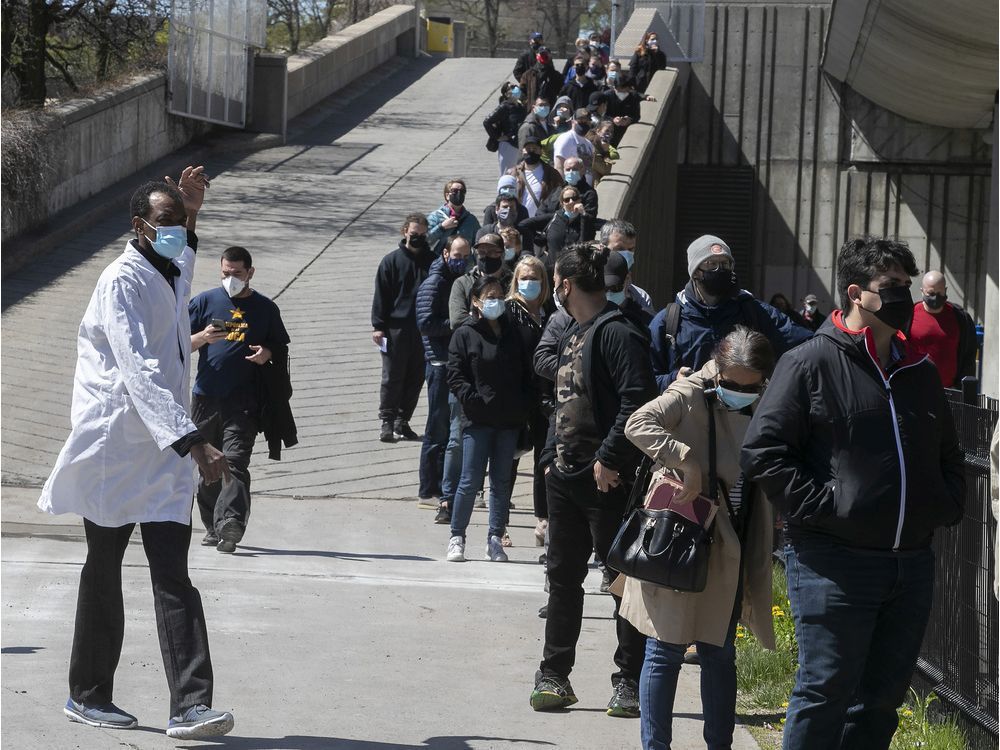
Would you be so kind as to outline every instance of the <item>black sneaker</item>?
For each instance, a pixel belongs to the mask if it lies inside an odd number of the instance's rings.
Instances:
[[[396,436],[394,432],[392,421],[383,421],[380,432],[380,441],[384,443],[392,443],[396,442]]]
[[[394,432],[397,439],[407,441],[422,441],[422,437],[414,432],[409,426],[408,422],[400,420],[395,423]]]
[[[616,573],[605,566],[602,573],[602,582],[600,586],[600,593],[609,593],[609,589],[614,580]]]
[[[627,718],[637,718],[641,715],[638,696],[638,686],[632,679],[622,678],[614,687],[613,694],[608,704],[607,715],[614,717]]]
[[[548,605],[546,604],[539,608],[538,613],[538,617],[542,619],[547,619],[547,611]]]
[[[531,694],[529,702],[534,711],[556,710],[570,706],[578,702],[568,679],[556,676],[544,676],[540,671],[536,673],[535,686]]]
[[[434,524],[449,524],[451,519],[451,513],[447,503],[440,503],[437,513],[434,519]]]

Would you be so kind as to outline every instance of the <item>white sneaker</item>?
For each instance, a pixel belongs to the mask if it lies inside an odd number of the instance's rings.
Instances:
[[[503,548],[501,537],[494,535],[489,537],[486,554],[486,558],[494,562],[508,562],[508,557]]]
[[[479,509],[485,509],[488,507],[484,492],[480,491],[477,496],[474,504],[474,508]]]
[[[462,536],[454,536],[450,538],[447,549],[446,558],[447,562],[463,562],[467,560],[464,555],[465,541]]]

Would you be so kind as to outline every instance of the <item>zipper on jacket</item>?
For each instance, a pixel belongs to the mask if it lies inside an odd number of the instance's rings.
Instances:
[[[906,510],[906,468],[899,429],[897,413],[891,388],[891,382],[892,377],[904,370],[920,364],[926,356],[914,363],[899,367],[887,376],[867,345],[865,349],[868,353],[884,385],[889,402],[900,471],[900,498],[897,525],[892,551],[899,551]]]

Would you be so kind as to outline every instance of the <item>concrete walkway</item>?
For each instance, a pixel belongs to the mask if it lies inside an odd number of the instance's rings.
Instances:
[[[586,614],[573,683],[582,702],[566,713],[533,713],[526,703],[541,650],[542,573],[533,544],[529,477],[517,480],[510,565],[442,563],[448,532],[406,498],[415,494],[418,444],[383,445],[377,441],[378,354],[368,335],[372,282],[377,262],[395,246],[401,219],[408,211],[428,212],[440,204],[445,178],[461,175],[469,180],[468,207],[478,214],[495,193],[497,170],[480,125],[512,65],[510,60],[392,61],[359,85],[339,93],[295,122],[288,145],[243,156],[220,154],[205,163],[214,178],[198,228],[202,246],[195,291],[217,284],[217,256],[226,245],[246,245],[256,260],[255,288],[277,300],[292,338],[293,403],[301,443],[274,463],[261,452],[253,461],[255,508],[244,543],[233,557],[195,546],[190,569],[205,602],[216,674],[216,706],[235,710],[237,729],[222,741],[179,746],[275,750],[431,748],[637,748],[640,724],[605,716],[614,639],[610,597],[599,594],[596,570],[588,581]],[[85,555],[78,518],[44,516],[33,509],[40,486],[67,434],[77,326],[98,275],[129,239],[127,205],[120,214],[95,224],[66,247],[3,282],[2,457],[2,743],[9,748],[167,748],[179,745],[164,735],[167,701],[141,544],[131,544],[125,560],[127,631],[115,700],[140,717],[139,731],[111,732],[69,724],[61,714],[79,569]],[[697,668],[684,668],[676,707],[675,748],[702,748]],[[470,532],[470,552],[485,544],[485,512],[476,512]],[[741,729],[734,748],[757,747]],[[413,422],[418,432],[425,415],[423,402]]]

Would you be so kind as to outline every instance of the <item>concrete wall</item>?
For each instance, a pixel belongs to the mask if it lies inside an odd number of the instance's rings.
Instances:
[[[163,74],[146,74],[123,88],[91,98],[70,101],[46,111],[52,126],[39,145],[46,153],[51,168],[41,173],[38,194],[9,194],[8,182],[4,180],[2,237],[4,241],[44,223],[50,216],[96,193],[184,145],[208,128],[206,124],[169,115],[166,110],[166,80]]]
[[[634,223],[639,231],[636,247],[636,261],[633,271],[634,282],[649,292],[658,307],[665,305],[679,286],[673,273],[676,175],[678,130],[681,123],[681,96],[688,70],[684,67],[656,72],[646,92],[656,100],[641,103],[640,121],[630,126],[619,145],[620,158],[615,162],[612,172],[601,180],[597,187],[599,199],[599,217],[605,219],[622,218]]]
[[[418,21],[417,8],[409,5],[395,5],[327,37],[288,59],[287,118],[291,119],[351,82],[361,77],[397,54],[410,56],[414,54],[414,29]]]
[[[704,61],[694,64],[684,96],[685,112],[680,145],[680,164],[754,169],[755,179],[752,231],[747,287],[765,299],[779,290],[795,301],[808,292],[817,293],[829,308],[835,286],[835,256],[845,238],[865,233],[896,235],[910,243],[921,269],[943,269],[952,299],[968,308],[981,322],[984,312],[991,151],[978,131],[951,130],[908,121],[883,109],[824,75],[820,66],[830,13],[829,2],[743,2],[706,5]]]

